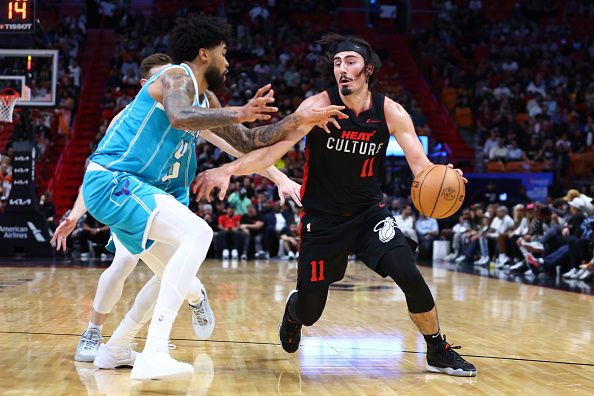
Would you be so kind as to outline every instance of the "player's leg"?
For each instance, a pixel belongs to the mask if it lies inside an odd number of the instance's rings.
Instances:
[[[102,340],[102,336],[101,331],[105,320],[107,316],[121,297],[125,280],[136,266],[138,262],[138,255],[131,254],[120,242],[114,235],[113,242],[115,243],[116,251],[112,264],[102,273],[99,279],[95,296],[91,309],[91,317],[87,328],[82,334],[75,353],[74,359],[78,361],[90,362],[94,361]]]
[[[215,326],[215,316],[209,304],[206,291],[200,280],[196,276],[192,280],[189,291],[186,297],[188,301],[188,306],[192,314],[192,325],[197,338],[202,340],[207,339],[211,336]],[[158,242],[152,248],[141,255],[142,259],[160,279],[168,263],[175,252],[173,246]],[[204,246],[207,251],[209,246]],[[200,241],[195,242],[200,244]]]
[[[285,309],[281,323],[279,327],[279,336],[283,349],[289,353],[293,353],[298,350],[301,337],[301,329],[303,325],[310,326],[314,324],[321,316],[326,304],[329,288],[329,284],[325,284],[314,291],[305,291],[301,288],[291,291],[287,299]]]
[[[212,238],[213,232],[206,222],[195,215],[186,207],[169,195],[155,195],[156,209],[157,209],[148,232],[148,239],[168,244],[175,247],[175,251],[164,270],[161,281],[160,290],[152,317],[144,350],[136,360],[131,375],[132,379],[155,379],[193,373],[193,367],[188,364],[179,362],[170,357],[168,350],[168,342],[173,322],[182,303],[189,291],[193,280],[201,264],[205,257]]]
[[[390,276],[404,292],[410,317],[424,337],[427,343],[427,370],[437,372],[458,376],[476,376],[476,369],[473,365],[462,358],[441,335],[436,307],[431,293],[424,279],[415,264],[412,250],[407,244],[399,247],[394,247],[384,253],[375,271],[384,276]]]
[[[349,245],[350,237],[349,227],[342,224],[327,223],[306,214],[302,219],[303,224],[314,223],[314,227],[305,227],[315,230],[302,232],[298,261],[298,272],[297,289],[289,294],[281,323],[279,329],[279,335],[283,349],[287,352],[292,353],[298,351],[302,325],[312,326],[321,316],[326,304],[330,284],[343,278],[348,262],[348,252],[344,247]],[[324,237],[319,237],[320,233]]]
[[[160,279],[168,262],[175,251],[173,246],[158,242],[151,249],[141,253],[140,257],[155,274],[143,287],[139,292],[130,310],[118,326],[106,344],[101,346],[94,362],[97,367],[105,369],[112,369],[124,365],[130,365],[127,350],[139,331],[148,321],[152,315],[160,287]],[[198,339],[206,339],[210,337],[215,326],[214,314],[211,309],[206,298],[206,293],[199,279],[195,278],[192,282],[187,298],[192,315],[192,324]]]
[[[132,342],[142,327],[147,323],[151,316],[159,292],[160,284],[159,279],[154,275],[143,287],[137,295],[131,308],[114,331],[108,342],[100,346],[93,364],[101,369],[112,369],[123,366],[132,366],[138,354],[130,348]]]

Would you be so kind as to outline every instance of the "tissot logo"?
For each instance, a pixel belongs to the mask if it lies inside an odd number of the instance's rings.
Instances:
[[[16,206],[22,206],[31,205],[31,199],[25,199],[19,198],[17,199],[10,199],[9,201],[9,205]]]
[[[29,172],[29,168],[15,168],[13,171],[13,173],[27,173]]]
[[[29,161],[30,159],[30,157],[28,156],[17,156],[13,159],[16,161]]]
[[[13,185],[27,185],[29,184],[29,180],[14,180],[13,183]]]

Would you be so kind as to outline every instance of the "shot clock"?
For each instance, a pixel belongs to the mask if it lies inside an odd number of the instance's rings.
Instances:
[[[35,0],[0,0],[0,33],[32,33],[35,29]]]

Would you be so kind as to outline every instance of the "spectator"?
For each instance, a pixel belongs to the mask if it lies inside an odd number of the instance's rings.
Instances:
[[[109,257],[108,252],[105,248],[109,240],[110,234],[109,227],[99,222],[89,213],[87,213],[82,221],[82,232],[80,232],[81,260],[87,260],[89,257],[90,246],[95,255],[99,252],[101,260],[107,260]]]
[[[241,216],[246,214],[248,206],[252,204],[251,200],[247,196],[247,190],[243,187],[238,190],[230,194],[227,200],[228,202],[233,208],[236,214]]]
[[[56,214],[56,210],[50,192],[46,191],[41,197],[39,202],[40,208],[41,213],[43,214],[47,221],[49,229],[53,232],[56,227],[55,218]]]
[[[256,251],[256,254],[263,254],[262,243],[262,234],[264,223],[262,215],[257,213],[253,205],[248,205],[246,214],[241,216],[239,230],[246,235],[243,248],[241,254],[241,260],[243,261],[247,260],[250,247]]]
[[[499,137],[497,141],[497,144],[493,147],[491,149],[489,153],[489,160],[492,161],[505,161],[507,158],[508,154],[508,150],[506,146],[505,147],[505,142],[504,138],[500,137]]]
[[[406,204],[400,214],[393,215],[398,227],[406,237],[408,237],[413,240],[418,242],[418,237],[415,231],[415,221],[412,209],[410,205]],[[391,203],[397,202],[399,201],[395,200]],[[391,211],[394,213],[394,210]]]
[[[233,207],[227,206],[225,214],[221,215],[218,219],[219,232],[216,237],[217,238],[216,245],[218,249],[222,251],[222,259],[225,260],[229,259],[229,248],[231,248],[231,258],[236,261],[239,257],[239,249],[243,249],[245,236],[242,232],[239,231],[239,227],[241,216],[235,214]]]
[[[296,223],[292,223],[282,231],[280,235],[280,238],[283,244],[285,253],[286,253],[289,260],[294,259],[298,257],[298,248],[299,244],[298,239],[298,226]]]
[[[432,251],[433,242],[439,234],[439,229],[437,221],[422,214],[416,221],[415,227],[418,236],[419,248],[419,259],[430,259]]]

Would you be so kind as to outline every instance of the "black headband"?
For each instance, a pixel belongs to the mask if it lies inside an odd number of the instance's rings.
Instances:
[[[361,55],[365,61],[365,62],[369,62],[370,56],[368,49],[361,45],[355,43],[351,41],[345,40],[338,44],[335,50],[335,54],[346,51],[353,51]]]

